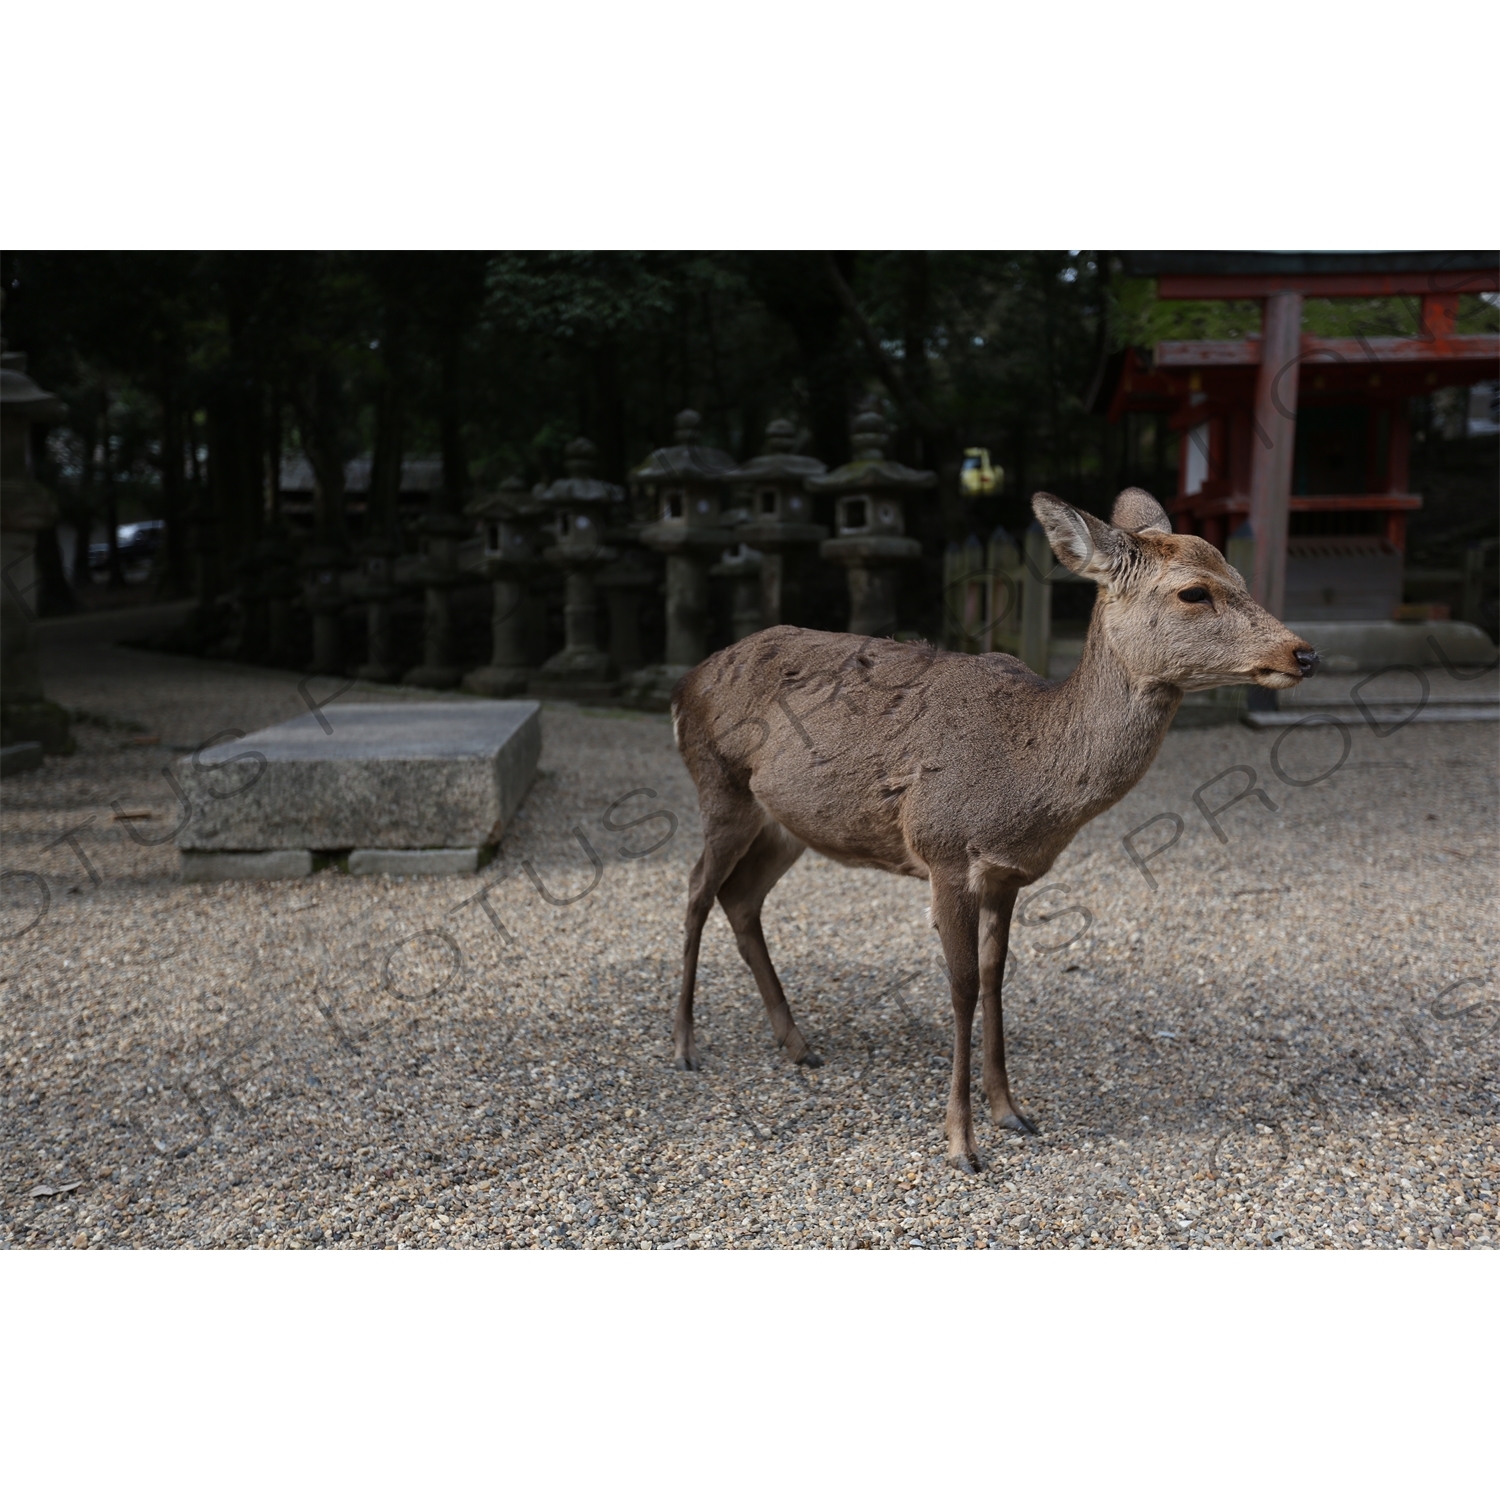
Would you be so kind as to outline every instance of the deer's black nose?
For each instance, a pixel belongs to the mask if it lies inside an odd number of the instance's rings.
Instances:
[[[1316,671],[1320,663],[1320,659],[1316,651],[1311,649],[1299,649],[1294,652],[1294,656],[1304,678],[1312,676]]]

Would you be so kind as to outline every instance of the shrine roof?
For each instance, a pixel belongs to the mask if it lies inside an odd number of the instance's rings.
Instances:
[[[1280,276],[1318,276],[1359,274],[1437,273],[1495,270],[1500,263],[1500,251],[1269,252],[1247,251],[1133,251],[1120,253],[1123,274],[1134,277],[1275,275]]]

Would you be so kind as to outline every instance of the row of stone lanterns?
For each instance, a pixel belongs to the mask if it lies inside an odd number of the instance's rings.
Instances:
[[[359,544],[360,572],[350,588],[341,587],[342,556],[315,542],[299,559],[304,599],[314,619],[314,671],[340,671],[340,614],[351,602],[363,605],[367,615],[368,660],[355,670],[363,679],[387,683],[397,678],[392,630],[396,599],[413,585],[424,595],[423,661],[401,679],[428,688],[454,688],[462,674],[453,657],[452,593],[468,576],[486,579],[491,589],[491,654],[487,663],[461,676],[465,691],[499,697],[528,693],[595,700],[624,696],[638,705],[661,707],[680,678],[707,655],[710,579],[723,579],[731,591],[731,631],[736,640],[783,620],[792,555],[814,548],[848,570],[851,632],[886,636],[896,631],[899,571],[920,554],[920,544],[905,534],[907,501],[934,488],[937,477],[886,458],[890,429],[879,413],[865,411],[852,423],[853,458],[832,473],[815,457],[795,453],[796,428],[783,418],[768,424],[762,453],[742,464],[701,439],[698,413],[684,410],[677,418],[673,444],[656,450],[629,475],[630,493],[597,477],[595,445],[581,437],[565,449],[566,477],[529,490],[518,477],[470,504],[462,517],[435,508],[417,522],[421,553],[398,583],[395,539],[376,535]],[[538,668],[531,664],[526,643],[540,624],[532,584],[543,567],[562,573],[565,645]],[[665,660],[642,668],[639,632],[642,602],[658,588],[664,593]],[[815,496],[835,499],[835,536],[811,519]],[[460,544],[477,529],[478,562],[460,568]],[[611,650],[598,646],[601,602],[609,611]],[[664,559],[665,585],[648,557],[651,551]]]
[[[817,458],[795,453],[795,427],[780,418],[768,425],[763,453],[739,466],[730,455],[699,440],[700,416],[687,410],[677,416],[674,444],[655,451],[629,475],[636,520],[617,522],[623,491],[594,476],[595,447],[581,438],[567,449],[568,477],[534,493],[527,508],[521,481],[510,481],[500,494],[469,509],[485,528],[483,569],[494,582],[494,658],[464,680],[468,690],[501,696],[526,691],[589,698],[623,695],[643,707],[664,705],[677,681],[707,654],[710,578],[724,579],[731,587],[731,630],[735,640],[782,621],[790,554],[814,546],[849,572],[850,631],[875,636],[895,633],[900,569],[921,554],[920,543],[905,535],[905,503],[936,486],[936,475],[908,468],[885,456],[891,430],[879,413],[864,412],[852,424],[853,458],[831,474]],[[552,514],[555,540],[541,555],[565,574],[565,646],[538,670],[527,671],[520,630],[526,580],[537,569],[537,549],[522,537],[522,518],[534,525],[538,508]],[[634,549],[637,543],[663,556],[665,567],[665,660],[633,672],[641,597],[655,585],[655,576]],[[836,536],[812,521],[813,496],[827,494],[836,500]],[[612,652],[598,648],[598,599],[601,591],[610,603]]]

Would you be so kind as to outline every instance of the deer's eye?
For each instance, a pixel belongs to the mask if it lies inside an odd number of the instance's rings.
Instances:
[[[1178,597],[1181,601],[1188,603],[1198,603],[1210,600],[1210,594],[1206,589],[1199,587],[1190,587],[1179,592]]]

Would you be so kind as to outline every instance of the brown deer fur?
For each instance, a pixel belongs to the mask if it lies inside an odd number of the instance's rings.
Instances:
[[[715,899],[720,902],[766,1005],[774,1035],[793,1062],[818,1065],[793,1018],[767,949],[760,915],[765,896],[808,846],[840,862],[929,880],[932,918],[944,948],[955,1015],[952,1082],[946,1121],[949,1160],[962,1171],[979,1169],[970,1104],[970,1044],[975,1005],[983,1002],[983,1081],[993,1120],[1005,1128],[1035,1130],[1015,1106],[1005,1068],[1000,990],[1016,893],[1044,876],[1080,828],[1124,796],[1150,766],[1185,691],[1239,683],[1286,689],[1316,668],[1312,650],[1251,599],[1242,580],[1214,547],[1198,537],[1174,535],[1162,507],[1141,490],[1119,496],[1109,525],[1043,493],[1032,504],[1061,563],[1100,586],[1082,658],[1066,681],[1046,681],[1009,655],[961,655],[937,647],[781,626],[752,635],[707,659],[681,680],[673,700],[674,734],[700,795],[705,845],[690,880],[682,986],[674,1035],[677,1066],[696,1067],[692,1000],[702,928]]]

